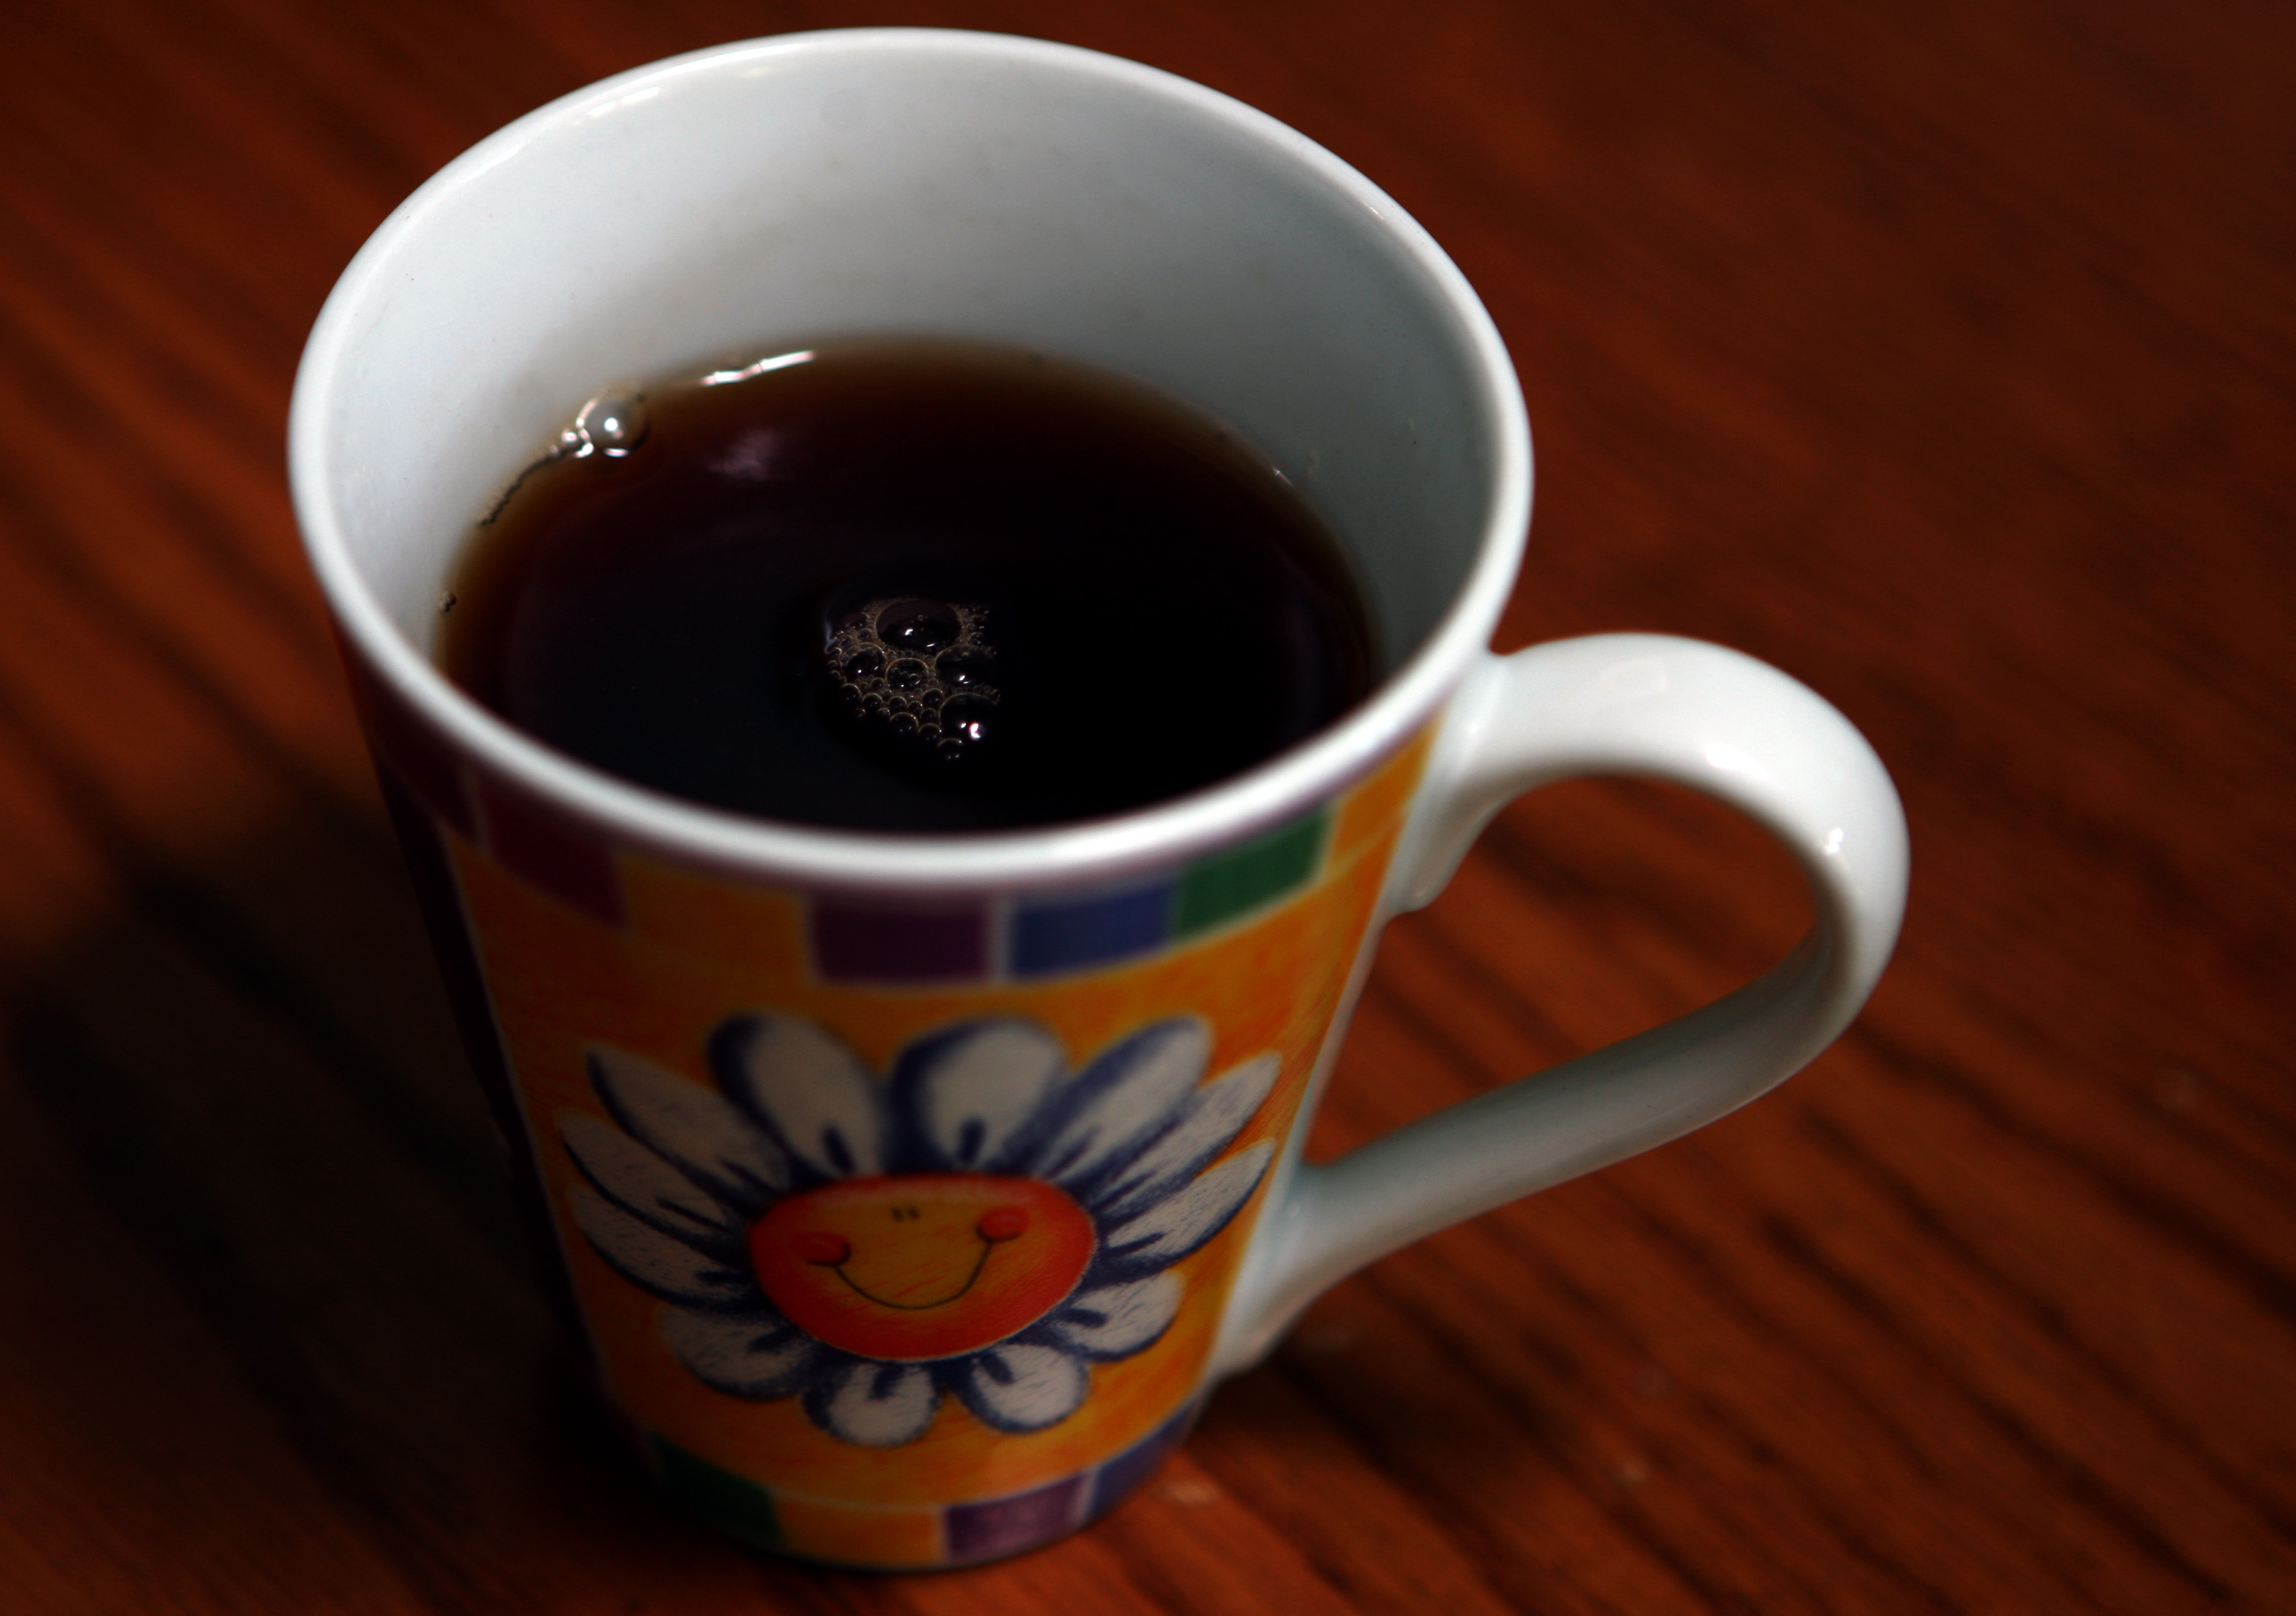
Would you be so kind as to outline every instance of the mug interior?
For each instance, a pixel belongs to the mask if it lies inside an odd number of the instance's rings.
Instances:
[[[1478,645],[1503,599],[1528,506],[1528,446],[1511,371],[1473,294],[1426,234],[1352,169],[1275,121],[1186,81],[1093,53],[989,36],[866,29],[734,45],[636,70],[547,107],[474,148],[425,185],[368,243],[329,302],[299,381],[294,435],[299,502],[322,576],[340,598],[348,576],[418,655],[426,654],[440,585],[478,514],[589,395],[693,364],[783,351],[843,336],[927,334],[1034,347],[1131,375],[1224,420],[1264,450],[1332,526],[1366,586],[1390,673],[1423,652],[1472,594]]]

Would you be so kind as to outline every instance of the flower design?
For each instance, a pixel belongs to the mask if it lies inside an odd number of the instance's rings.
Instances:
[[[1266,1054],[1200,1086],[1210,1053],[1210,1028],[1190,1017],[1144,1025],[1071,1073],[1052,1033],[1024,1019],[969,1021],[912,1041],[881,1082],[845,1045],[809,1021],[759,1013],[727,1020],[709,1040],[715,1091],[627,1053],[599,1046],[586,1056],[590,1080],[615,1124],[574,1111],[559,1116],[560,1136],[586,1181],[570,1191],[575,1220],[591,1246],[623,1277],[668,1303],[660,1324],[667,1345],[693,1374],[719,1392],[755,1400],[796,1397],[813,1424],[846,1442],[893,1448],[922,1436],[949,1394],[988,1425],[1008,1433],[1042,1430],[1071,1415],[1090,1391],[1089,1364],[1132,1357],[1158,1341],[1177,1314],[1185,1288],[1170,1267],[1222,1230],[1259,1184],[1274,1149],[1264,1141],[1214,1164],[1259,1107],[1278,1075],[1278,1057]]]

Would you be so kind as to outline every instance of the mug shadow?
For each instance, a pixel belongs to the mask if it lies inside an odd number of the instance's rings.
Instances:
[[[754,1595],[760,1573],[796,1599],[828,1573],[760,1561],[659,1502],[598,1403],[554,1309],[446,1002],[396,848],[379,816],[272,826],[203,861],[136,880],[118,904],[20,972],[8,1009],[6,1110],[20,1120],[6,1150],[45,1190],[0,1204],[0,1247],[38,1252],[11,1278],[50,1292],[11,1319],[12,1352],[53,1415],[48,1429],[109,1509],[133,1515],[159,1488],[135,1468],[173,1448],[202,1489],[213,1518],[250,1523],[242,1549],[316,1607],[336,1608],[323,1583],[351,1573],[271,1532],[364,1537],[420,1595],[463,1609],[474,1595],[558,1609],[539,1589],[626,1587],[635,1600],[696,1579]],[[54,1294],[56,1276],[122,1276],[142,1300],[114,1311]],[[131,1418],[155,1434],[121,1448],[105,1434]],[[186,1546],[175,1571],[189,1578],[199,1553]]]

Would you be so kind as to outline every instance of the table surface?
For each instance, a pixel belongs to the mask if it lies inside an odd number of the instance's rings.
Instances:
[[[0,947],[7,976],[0,1153],[0,1606],[12,1612],[1135,1612],[2267,1610],[2296,1607],[2296,1091],[2292,1091],[2292,515],[2296,515],[2296,9],[2058,0],[1816,5],[1721,0],[893,4],[87,0],[11,8],[0,53]],[[411,909],[289,514],[281,437],[299,346],[334,275],[394,203],[457,150],[542,101],[628,65],[719,40],[854,21],[932,22],[1045,35],[1145,60],[1256,103],[1354,162],[1431,227],[1486,299],[1520,367],[1542,455],[1535,543],[1499,644],[1629,627],[1716,638],[1773,660],[1835,701],[1873,739],[1904,791],[1916,845],[1913,902],[1898,958],[1859,1024],[1785,1089],[1700,1135],[1424,1242],[1332,1291],[1266,1366],[1227,1385],[1184,1454],[1104,1525],[1038,1555],[955,1574],[872,1579],[755,1556],[657,1505],[587,1406],[529,1270]],[[1807,914],[1792,864],[1758,833],[1698,798],[1644,783],[1574,783],[1508,810],[1441,901],[1390,932],[1316,1138],[1324,1153],[1710,999],[1783,953]]]

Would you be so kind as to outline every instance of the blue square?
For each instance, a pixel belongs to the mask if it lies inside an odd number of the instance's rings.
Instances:
[[[1201,1399],[1192,1402],[1139,1442],[1104,1463],[1095,1474],[1086,1518],[1096,1521],[1145,1481],[1186,1437],[1203,1405]]]
[[[1089,896],[1017,906],[1011,921],[1010,972],[1016,977],[1041,976],[1078,970],[1155,951],[1164,945],[1170,934],[1176,892],[1175,882],[1168,876],[1144,886]]]

